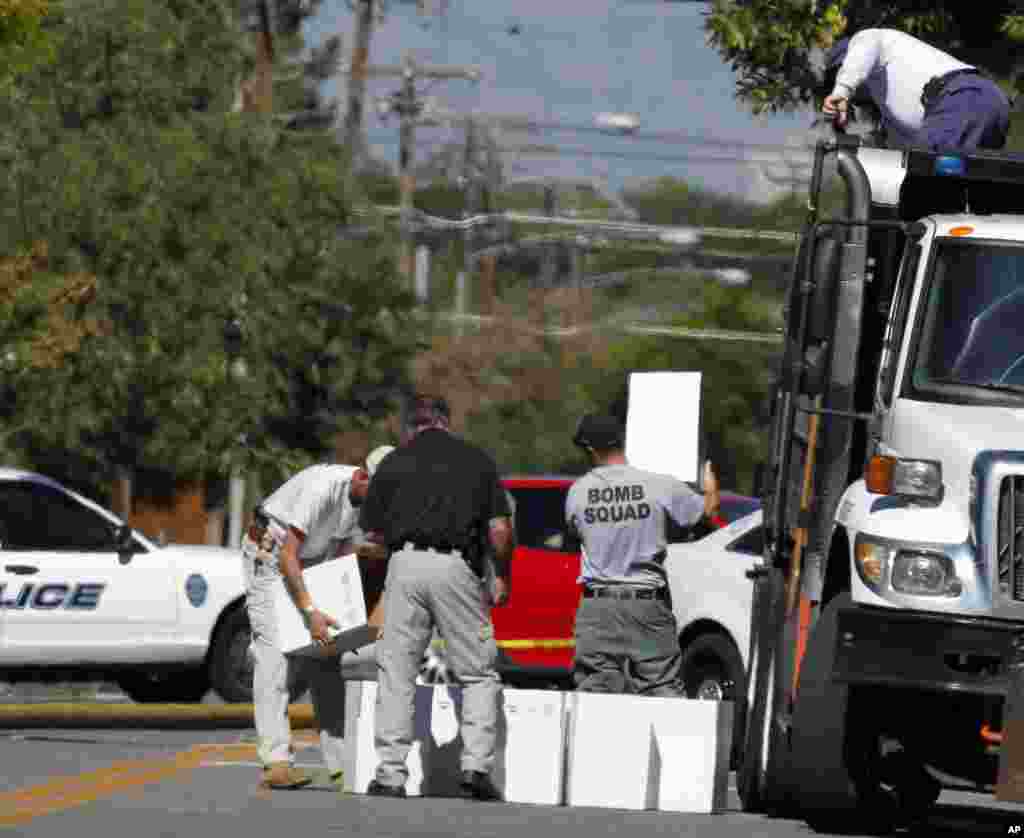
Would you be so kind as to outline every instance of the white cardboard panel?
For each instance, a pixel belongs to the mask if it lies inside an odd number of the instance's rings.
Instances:
[[[559,692],[505,689],[503,697],[503,711],[499,715],[496,762],[491,778],[507,802],[559,805],[562,801],[565,730],[565,695]],[[462,742],[458,727],[462,706],[462,693],[459,687],[418,685],[416,689],[414,723],[414,742],[407,761],[409,772],[406,790],[408,796],[455,796],[458,791]],[[377,684],[373,682],[349,682],[346,699],[345,762],[345,790],[363,794],[375,775],[377,760],[373,739]]]
[[[367,625],[367,616],[361,576],[357,559],[353,554],[320,563],[303,571],[303,578],[316,606],[337,620],[341,628],[330,630],[334,648],[343,651],[357,648],[373,641],[377,634],[377,629]],[[302,615],[292,601],[282,579],[275,592],[274,610],[278,624],[280,647],[285,654],[315,655],[326,653],[311,644],[309,632]]]
[[[570,699],[569,751],[566,801],[568,805],[637,810],[647,809],[696,813],[711,813],[725,808],[728,785],[728,764],[731,741],[732,702],[585,693],[573,693]]]
[[[625,448],[627,460],[635,467],[673,476],[682,481],[696,482],[699,474],[699,443],[701,380],[701,372],[654,371],[630,373]]]

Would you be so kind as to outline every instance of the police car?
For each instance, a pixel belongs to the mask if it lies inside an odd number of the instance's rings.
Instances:
[[[250,629],[245,609],[242,565],[238,551],[206,546],[158,546],[103,508],[45,476],[0,467],[0,680],[113,680],[135,701],[198,702],[211,688],[227,701],[251,701],[252,675],[248,652]]]

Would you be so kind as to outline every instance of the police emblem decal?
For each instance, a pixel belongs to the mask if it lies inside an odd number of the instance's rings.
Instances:
[[[208,583],[202,575],[198,574],[192,574],[187,579],[185,585],[186,594],[190,604],[197,608],[202,606],[206,600],[208,591]]]

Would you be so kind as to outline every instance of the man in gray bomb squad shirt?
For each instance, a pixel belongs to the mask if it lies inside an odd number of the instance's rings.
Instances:
[[[718,481],[709,465],[705,467],[705,496],[701,496],[673,477],[629,466],[624,454],[624,430],[616,418],[592,413],[582,419],[572,441],[587,451],[594,467],[570,487],[566,503],[566,518],[570,533],[582,543],[581,578],[583,592],[576,618],[574,678],[577,691],[677,696],[684,694],[680,676],[681,658],[676,621],[672,612],[665,571],[667,516],[683,527],[714,517],[719,509]]]

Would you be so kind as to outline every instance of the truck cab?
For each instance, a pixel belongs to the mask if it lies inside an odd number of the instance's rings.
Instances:
[[[860,147],[855,140],[839,139],[818,144],[808,221],[795,261],[767,462],[765,554],[750,574],[755,581],[748,723],[738,787],[746,809],[797,813],[817,828],[849,827],[852,818],[875,832],[921,818],[946,786],[996,791],[1002,724],[1017,640],[1024,628],[1024,224],[1024,161],[998,154],[951,154]],[[816,208],[827,166],[833,163],[846,188],[847,213],[822,220]]]

